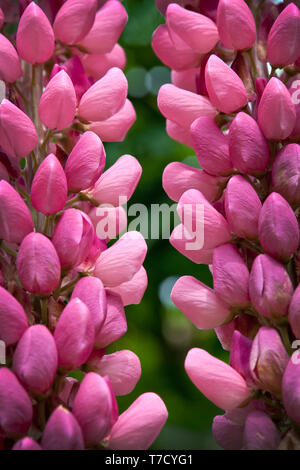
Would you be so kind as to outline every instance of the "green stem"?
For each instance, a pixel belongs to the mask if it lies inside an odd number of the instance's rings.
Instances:
[[[67,202],[65,205],[65,207],[69,207],[73,205],[73,204],[82,200],[80,194],[77,194],[77,195],[68,201]]]
[[[289,355],[291,356],[293,352],[293,350],[292,350],[287,326],[282,325],[282,326],[277,325],[277,329],[279,330],[281,337],[283,343]]]
[[[73,281],[71,281],[65,285],[60,289],[60,294],[66,291],[67,291],[75,285],[82,276],[81,272]]]
[[[2,241],[1,244],[1,248],[9,254],[15,257],[17,257],[17,252],[14,250],[13,250],[10,248]]]
[[[254,75],[255,80],[258,76],[259,75],[258,72],[255,61],[253,55],[252,49],[249,49],[247,52],[250,59],[251,64],[253,69]]]
[[[41,298],[40,302],[41,304],[41,315],[42,323],[47,326],[48,322],[48,315],[47,304],[48,300],[45,296],[45,298]]]
[[[24,95],[21,91],[16,82],[12,85],[13,87],[17,93],[22,99],[26,107],[29,105],[27,104],[29,104],[27,99],[26,99]]]

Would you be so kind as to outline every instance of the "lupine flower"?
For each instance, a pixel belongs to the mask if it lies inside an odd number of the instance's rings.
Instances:
[[[287,314],[293,291],[292,283],[283,265],[266,254],[261,254],[255,258],[250,274],[249,283],[249,291],[251,301],[257,311],[262,315],[269,318],[277,318]]]
[[[284,84],[278,79],[278,78],[272,77],[264,89],[258,108],[258,123],[266,138],[272,140],[282,140],[287,138],[291,133],[295,125],[296,117],[295,108],[290,95]],[[268,118],[273,115],[272,119]]]
[[[86,443],[91,444],[97,444],[107,435],[116,421],[118,416],[118,410],[116,400],[109,381],[106,377],[102,377],[94,372],[90,372],[85,377],[81,383],[73,404],[73,409],[72,411],[80,426]]]
[[[50,23],[47,17],[41,8],[36,3],[32,1],[25,10],[20,20],[17,32],[17,49],[22,59],[32,64],[37,64],[45,62],[52,56],[55,44],[54,41],[54,34]]]
[[[49,154],[39,167],[33,179],[31,190],[31,201],[35,209],[44,214],[47,215],[53,214],[63,209],[67,199],[67,181],[65,173],[59,161],[54,154]]]
[[[247,385],[253,387],[255,384],[253,378],[251,374],[250,365],[250,358],[252,347],[252,340],[242,334],[236,329],[233,334],[231,346],[230,357],[230,365],[238,372],[243,376],[246,381]]]
[[[268,35],[267,50],[267,61],[274,65],[289,65],[296,61],[300,55],[297,46],[300,39],[300,12],[298,8],[295,4],[292,3],[283,10],[274,23]]]
[[[4,180],[0,180],[0,216],[1,220],[0,231],[0,237],[8,242],[19,243],[23,240],[23,238],[33,230],[33,222],[31,214],[27,206],[21,197],[10,184]]]
[[[217,24],[221,40],[226,47],[230,49],[241,50],[250,48],[254,44],[256,37],[256,28],[253,16],[250,10],[244,0],[220,0],[218,5],[217,14]]]
[[[14,344],[17,343],[27,328],[28,326],[28,322],[25,311],[20,303],[7,291],[4,288],[0,287],[0,339],[5,342],[6,345]]]
[[[257,410],[255,410],[250,412],[246,419],[245,424],[243,439],[243,449],[248,450],[277,450],[279,444],[281,436],[279,431],[274,423],[267,413]]]
[[[292,207],[300,205],[300,194],[299,179],[298,175],[300,171],[300,148],[298,144],[289,144],[282,148],[277,155],[272,168],[272,185],[275,191],[285,198]]]
[[[39,106],[39,115],[41,120],[48,128],[60,130],[69,126],[74,118],[76,110],[76,96],[74,87],[68,74],[63,70],[62,70],[50,80],[41,98]]]
[[[26,437],[16,442],[13,447],[12,450],[42,450],[41,446],[35,441],[31,438],[30,437]]]
[[[0,132],[1,146],[8,155],[18,160],[25,157],[36,147],[38,140],[36,130],[30,118],[18,108],[5,98],[0,105]],[[18,135],[18,139],[15,139],[16,135]]]
[[[115,114],[109,118],[103,121],[93,122],[90,124],[89,129],[95,133],[103,140],[107,142],[123,141],[126,136],[128,131],[134,123],[136,119],[136,113],[133,105],[130,100],[126,99],[124,106]]]
[[[11,83],[15,82],[22,74],[21,63],[18,55],[15,49],[11,43],[4,35],[0,34],[0,58],[1,56],[0,63],[0,79],[6,82]]]
[[[244,84],[238,75],[219,58],[215,55],[211,55],[208,61],[205,70],[205,81],[210,101],[220,111],[227,113],[236,111],[245,106],[248,100],[247,97],[247,93]],[[222,78],[226,75],[226,81]]]
[[[164,403],[159,396],[153,393],[144,393],[137,398],[128,409],[121,414],[113,426],[108,438],[107,444],[110,449],[133,450],[143,450],[149,448],[160,432],[168,416],[168,413]]]
[[[36,390],[40,392],[45,392],[53,382],[56,373],[58,362],[56,345],[52,335],[44,325],[33,325],[26,330],[18,343],[13,360],[13,370],[16,375],[22,384],[28,388]]]
[[[124,49],[118,44],[116,44],[111,51],[103,54],[84,54],[79,57],[85,70],[87,75],[91,77],[95,80],[99,80],[101,78],[107,73],[110,68],[116,67],[123,70],[126,64],[126,57]]]
[[[54,291],[59,284],[61,267],[59,259],[56,251],[50,240],[45,236],[39,233],[30,233],[23,240],[18,253],[17,260],[17,269],[19,278],[24,288],[32,293],[43,294],[48,294]]]
[[[54,410],[47,423],[41,440],[42,446],[44,450],[80,450],[84,449],[84,443],[81,429],[73,414],[68,410],[61,406],[60,406]]]
[[[299,404],[299,356],[298,358],[299,352],[295,351],[289,361],[284,373],[282,381],[282,397],[284,406],[286,411],[288,415],[293,421],[299,425],[300,421]]]
[[[265,252],[278,259],[287,261],[296,250],[299,244],[299,229],[297,220],[291,208],[284,198],[277,193],[272,192],[265,201],[260,212],[259,219],[259,236],[260,242]]]
[[[55,37],[62,42],[66,44],[76,44],[85,37],[92,27],[94,22],[97,6],[97,0],[67,0],[58,11],[53,26]]]
[[[127,329],[127,323],[123,303],[120,295],[109,290],[106,290],[107,307],[105,320],[100,330],[97,334],[95,338],[95,348],[100,349],[106,347],[110,344],[116,341],[120,338],[126,333]]]
[[[98,54],[103,54],[111,51],[118,40],[127,22],[128,18],[127,12],[121,3],[117,0],[111,0],[105,3],[102,8],[100,8],[96,14],[94,23],[89,32],[80,43],[89,53]]]
[[[74,369],[86,362],[92,350],[94,341],[95,333],[92,316],[86,304],[77,298],[73,298],[64,309],[55,328],[54,337],[58,353],[58,362],[60,366]]]

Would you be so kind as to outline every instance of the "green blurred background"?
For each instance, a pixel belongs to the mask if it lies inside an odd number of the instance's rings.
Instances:
[[[198,331],[170,301],[170,292],[174,283],[179,276],[188,274],[193,275],[203,282],[211,286],[212,278],[207,266],[194,264],[176,251],[167,240],[158,240],[148,240],[148,253],[145,264],[149,279],[148,288],[140,305],[127,307],[128,333],[110,348],[108,352],[124,348],[131,349],[139,356],[142,364],[142,376],[134,391],[129,395],[118,400],[121,412],[127,408],[138,395],[147,391],[157,392],[163,399],[170,413],[166,426],[152,447],[158,449],[218,449],[212,435],[211,428],[213,417],[221,412],[205,398],[190,381],[184,370],[184,360],[189,349],[196,346],[207,349],[211,353],[227,360],[227,354],[221,348],[213,331]],[[156,9],[154,0],[123,0],[129,16],[129,21],[120,42],[126,51],[127,57],[126,73],[129,84],[129,98],[133,101],[137,114],[137,120],[124,142],[107,144],[108,166],[123,154],[132,154],[139,160],[143,168],[143,174],[137,189],[129,204],[142,203],[148,205],[165,203],[172,204],[162,188],[162,174],[165,167],[170,161],[182,161],[197,166],[197,161],[191,149],[174,141],[167,136],[165,129],[165,120],[159,113],[156,102],[158,89],[164,82],[170,82],[170,71],[160,63],[151,48],[151,38],[153,30],[165,20]]]

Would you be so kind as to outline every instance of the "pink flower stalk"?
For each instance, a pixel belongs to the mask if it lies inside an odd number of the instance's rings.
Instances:
[[[213,433],[218,444],[225,449],[285,449],[299,447],[298,352],[290,357],[300,338],[299,317],[300,313],[299,292],[299,165],[298,161],[299,127],[299,88],[297,72],[300,64],[298,51],[300,10],[293,2],[284,8],[271,2],[256,4],[242,0],[223,0],[208,2],[157,0],[157,6],[166,18],[166,25],[162,25],[154,32],[152,44],[155,53],[171,71],[172,84],[164,84],[158,94],[158,107],[166,120],[166,131],[171,138],[194,149],[202,169],[191,168],[180,162],[169,163],[163,174],[163,186],[169,197],[178,202],[177,210],[182,222],[171,233],[170,244],[195,264],[207,264],[213,276],[214,290],[190,276],[183,276],[175,283],[171,296],[176,306],[199,328],[213,328],[224,351],[230,351],[230,366],[202,350],[192,349],[186,357],[186,371],[193,382],[210,401],[226,410],[225,415],[214,418]],[[216,23],[220,39],[202,58],[196,55],[207,43],[199,41],[200,33],[212,37],[212,21]],[[214,113],[203,112],[203,104],[213,106]]]
[[[93,26],[97,9],[97,0],[67,0],[58,11],[53,26],[55,37],[63,43],[72,45],[77,43],[85,37]]]
[[[127,20],[127,13],[120,1],[76,0],[40,0],[39,5],[29,0],[10,2],[1,2],[5,16],[5,36],[0,34],[0,78],[1,82],[0,133],[1,149],[0,180],[0,339],[7,366],[0,368],[0,449],[29,450],[73,450],[90,449],[107,445],[107,438],[118,416],[115,394],[124,395],[132,392],[141,374],[140,360],[128,350],[106,355],[105,348],[125,334],[127,327],[124,305],[140,303],[147,285],[147,275],[142,265],[147,251],[146,243],[140,234],[124,235],[116,245],[114,240],[127,226],[126,213],[122,206],[132,195],[141,175],[141,166],[134,157],[126,155],[102,175],[105,163],[105,151],[102,141],[122,141],[137,117],[132,104],[127,98],[127,81],[122,71],[126,63],[125,51],[117,42]],[[164,422],[159,427],[156,413],[147,414],[143,427],[150,445],[157,436]],[[98,226],[104,210],[112,201],[108,211],[113,228],[108,234]],[[76,369],[81,374],[82,382],[68,376]],[[17,33],[15,37],[8,32],[14,30],[9,23],[14,23]],[[4,19],[0,9],[0,24],[2,28]]]
[[[128,409],[121,414],[113,426],[108,439],[107,444],[110,449],[133,450],[141,450],[148,449],[157,437],[164,425],[168,416],[168,413],[164,403],[159,396],[153,393],[144,393],[137,398]]]
[[[45,159],[39,167],[33,179],[31,190],[31,201],[34,208],[38,211],[46,215],[53,214],[63,209],[67,200],[67,181],[65,173],[59,161],[55,155],[51,154],[45,158]]]
[[[17,47],[20,57],[27,62],[34,64],[39,64],[47,61],[53,54],[55,45],[53,29],[47,17],[41,8],[36,3],[32,1],[25,10],[21,17],[17,32]]]

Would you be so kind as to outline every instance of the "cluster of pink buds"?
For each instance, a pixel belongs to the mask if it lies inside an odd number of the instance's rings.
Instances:
[[[102,141],[122,140],[135,119],[135,111],[127,96],[127,81],[122,69],[125,65],[124,50],[116,43],[127,21],[127,12],[118,0],[101,1],[100,8],[97,0],[78,0],[56,1],[46,0],[37,5],[34,1],[6,2],[2,21],[4,25],[10,21],[12,3],[20,5],[21,13],[16,34],[12,38],[0,33],[0,79],[6,88],[0,107],[0,330],[0,449],[60,449],[69,450],[89,448],[130,449],[147,449],[157,437],[167,418],[167,410],[161,398],[153,393],[144,393],[119,417],[116,396],[129,394],[141,376],[141,365],[138,357],[127,349],[106,355],[106,348],[126,333],[127,327],[124,306],[139,303],[147,286],[147,275],[142,265],[147,251],[146,243],[138,232],[126,232],[112,245],[112,240],[126,228],[126,215],[122,206],[132,195],[141,175],[141,166],[133,156],[124,155],[104,173],[105,151]],[[113,221],[115,229],[114,237],[104,227]]]
[[[218,444],[226,449],[300,449],[300,359],[296,350],[300,339],[300,257],[299,244],[300,190],[300,11],[294,3],[286,2],[230,0],[173,2],[157,0],[157,4],[167,23],[158,27],[153,36],[153,49],[162,62],[172,69],[172,83],[161,86],[158,98],[159,109],[167,120],[167,132],[172,138],[193,148],[201,168],[195,168],[179,162],[168,164],[163,175],[163,186],[170,198],[178,202],[178,213],[182,223],[176,227],[170,238],[171,244],[180,252],[195,263],[208,264],[212,273],[214,290],[191,276],[180,277],[175,284],[171,296],[174,303],[198,329],[214,329],[224,350],[230,351],[230,365],[212,356],[203,349],[193,348],[186,357],[185,368],[190,379],[206,397],[226,413],[213,419],[213,434]],[[202,247],[196,247],[192,242],[198,234],[191,227],[204,231]],[[202,219],[197,221],[197,214],[202,214]]]

